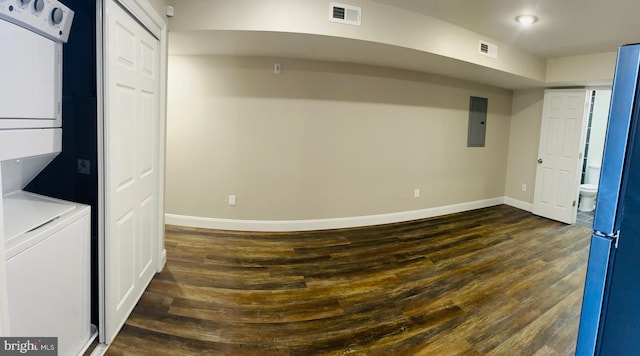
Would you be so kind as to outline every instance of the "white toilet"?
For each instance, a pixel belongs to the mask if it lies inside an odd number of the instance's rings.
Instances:
[[[579,211],[588,212],[595,210],[595,201],[597,193],[601,166],[594,164],[588,164],[587,170],[585,179],[586,183],[580,185],[580,196],[578,209]]]

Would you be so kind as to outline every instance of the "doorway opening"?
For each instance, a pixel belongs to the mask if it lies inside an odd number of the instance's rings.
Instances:
[[[595,199],[596,199],[605,140],[611,95],[611,88],[598,88],[590,91],[590,100],[589,109],[585,116],[586,133],[582,146],[584,149],[581,178],[579,202],[576,207],[577,211],[577,215],[576,224],[590,228],[592,227],[595,210]]]

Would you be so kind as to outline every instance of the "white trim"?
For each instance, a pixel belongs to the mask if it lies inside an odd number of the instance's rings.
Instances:
[[[162,248],[160,253],[159,260],[157,264],[157,268],[156,272],[159,273],[163,270],[166,264],[167,260],[167,256],[166,249],[164,248]],[[164,236],[164,231],[162,234],[163,238]]]
[[[141,22],[143,26],[159,40],[161,40],[163,29],[166,29],[166,23],[149,2],[145,0],[115,0],[123,7],[132,14],[134,18]]]
[[[91,353],[90,356],[102,356],[105,354],[109,347],[110,346],[103,343],[101,343],[97,345]]]
[[[106,115],[104,106],[105,80],[103,60],[105,54],[104,47],[106,32],[104,26],[106,13],[106,6],[103,0],[96,0],[96,49],[97,101],[96,105],[97,113],[97,168],[98,172],[104,172],[105,166],[104,138],[105,132],[104,128]],[[104,173],[98,173],[98,202],[97,209],[98,231],[98,331],[98,340],[101,344],[105,342],[106,318],[105,303],[105,239],[106,233],[105,225],[106,203],[105,187],[106,185]],[[94,296],[92,303],[96,300]]]
[[[439,207],[417,210],[393,213],[353,217],[303,220],[242,220],[199,217],[171,214],[165,214],[165,222],[171,225],[215,229],[243,231],[303,231],[358,227],[400,222],[432,217],[489,207],[504,204],[505,197],[495,198]]]
[[[532,212],[533,208],[533,204],[518,200],[509,197],[505,197],[504,200],[504,204],[520,209],[525,211]]]
[[[98,330],[96,326],[92,324],[91,325],[91,335],[90,337],[82,348],[79,354],[80,355],[84,355],[91,346],[98,336]]]
[[[160,46],[160,60],[159,67],[160,78],[159,109],[158,142],[158,157],[157,168],[159,173],[158,177],[157,198],[157,213],[158,220],[155,227],[157,236],[156,247],[156,273],[161,272],[166,263],[166,257],[164,227],[165,187],[166,157],[166,136],[167,114],[167,83],[168,79],[167,75],[168,71],[168,29],[167,24],[159,14],[157,18],[161,21],[159,42]]]
[[[0,336],[10,336],[9,321],[9,311],[7,287],[8,283],[7,278],[7,272],[5,256],[5,242],[3,200],[0,194]],[[0,170],[0,188],[2,185],[2,180],[1,167]]]

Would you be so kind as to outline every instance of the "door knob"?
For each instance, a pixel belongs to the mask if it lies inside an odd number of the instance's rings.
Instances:
[[[541,159],[539,159],[537,160],[538,164],[542,164],[543,162],[543,160]]]

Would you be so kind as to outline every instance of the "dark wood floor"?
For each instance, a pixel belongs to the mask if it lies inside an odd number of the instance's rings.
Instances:
[[[153,281],[106,355],[438,355],[574,355],[590,233],[589,229],[550,221],[506,205],[448,216],[381,226],[313,232],[277,233],[234,232],[166,226],[167,267]]]

